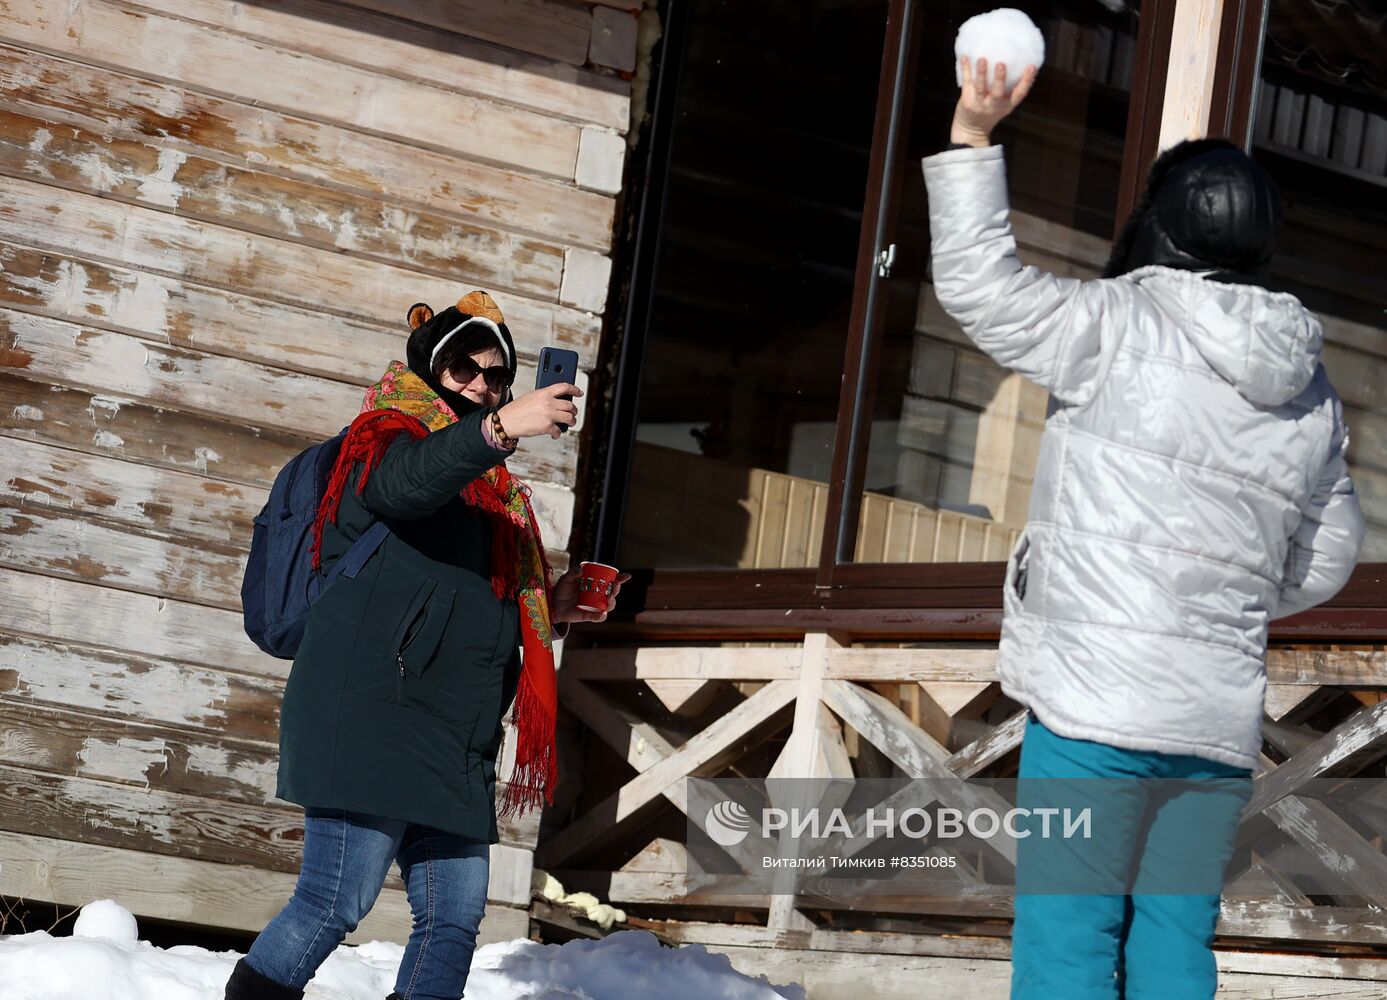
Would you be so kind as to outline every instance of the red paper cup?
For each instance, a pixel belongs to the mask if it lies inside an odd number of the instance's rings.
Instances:
[[[580,567],[580,575],[577,582],[579,595],[577,605],[580,609],[601,613],[608,611],[608,602],[611,597],[619,571],[617,568],[596,562],[581,562]]]

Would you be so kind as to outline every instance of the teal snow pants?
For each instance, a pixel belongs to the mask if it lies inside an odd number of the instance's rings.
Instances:
[[[1030,716],[1021,752],[1018,806],[1060,785],[1071,799],[1095,804],[1092,839],[1064,844],[1032,838],[1019,840],[1011,1000],[1208,1000],[1216,994],[1217,974],[1211,946],[1219,913],[1219,884],[1232,851],[1240,814],[1251,793],[1251,772],[1194,756],[1130,750],[1059,736]],[[1032,779],[1080,779],[1046,782]]]

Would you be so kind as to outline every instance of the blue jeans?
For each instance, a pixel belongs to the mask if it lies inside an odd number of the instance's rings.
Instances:
[[[1068,847],[1048,846],[1032,838],[1018,841],[1018,884],[1012,942],[1012,1000],[1156,1000],[1211,1000],[1217,989],[1216,965],[1211,947],[1220,910],[1219,892],[1180,890],[1140,891],[1172,877],[1204,886],[1218,885],[1232,851],[1241,810],[1251,792],[1250,772],[1193,756],[1127,750],[1057,735],[1030,716],[1021,750],[1019,804],[1028,794],[1027,779],[1111,779],[1106,781],[1033,782],[1031,787],[1086,789],[1071,794],[1089,796],[1100,819],[1102,840]],[[1085,880],[1106,886],[1130,878],[1137,892],[1062,894],[1042,890]],[[1027,895],[1027,884],[1040,890]]]
[[[256,972],[289,988],[301,990],[324,961],[373,907],[393,861],[398,863],[413,913],[413,926],[394,987],[403,1000],[458,1000],[463,994],[485,905],[489,876],[489,845],[402,821],[339,810],[306,810],[303,862],[292,899],[255,940],[245,960]]]

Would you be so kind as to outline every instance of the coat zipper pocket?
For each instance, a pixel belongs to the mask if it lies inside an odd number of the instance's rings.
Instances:
[[[397,676],[397,695],[407,675],[404,658],[407,650],[421,631],[427,615],[429,600],[436,586],[433,580],[427,580],[413,597],[393,644],[398,671]]]

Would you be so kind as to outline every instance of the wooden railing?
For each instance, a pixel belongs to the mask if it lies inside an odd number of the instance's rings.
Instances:
[[[764,909],[768,930],[811,932],[817,926],[800,908],[823,911],[823,901],[784,896],[713,897],[688,889],[684,845],[669,835],[649,836],[664,802],[685,811],[685,777],[882,777],[890,773],[955,782],[1013,772],[1026,713],[1002,694],[995,678],[996,649],[983,646],[854,646],[848,637],[813,632],[794,645],[570,649],[564,657],[560,688],[564,705],[635,772],[586,791],[586,808],[540,843],[535,861],[569,885],[589,888],[623,906],[701,910]],[[1351,899],[1352,871],[1387,879],[1381,839],[1366,838],[1299,790],[1321,776],[1370,773],[1387,750],[1387,653],[1380,649],[1278,649],[1268,656],[1264,759],[1248,814],[1261,814],[1320,861],[1345,890],[1343,898],[1324,899],[1297,888],[1295,873],[1277,872],[1269,859],[1256,857],[1237,875],[1243,889],[1258,889],[1258,901],[1226,901],[1219,931],[1228,936],[1387,946],[1387,920],[1379,900]],[[1010,915],[1005,898],[949,902],[883,898],[878,908],[897,914],[995,918]]]

